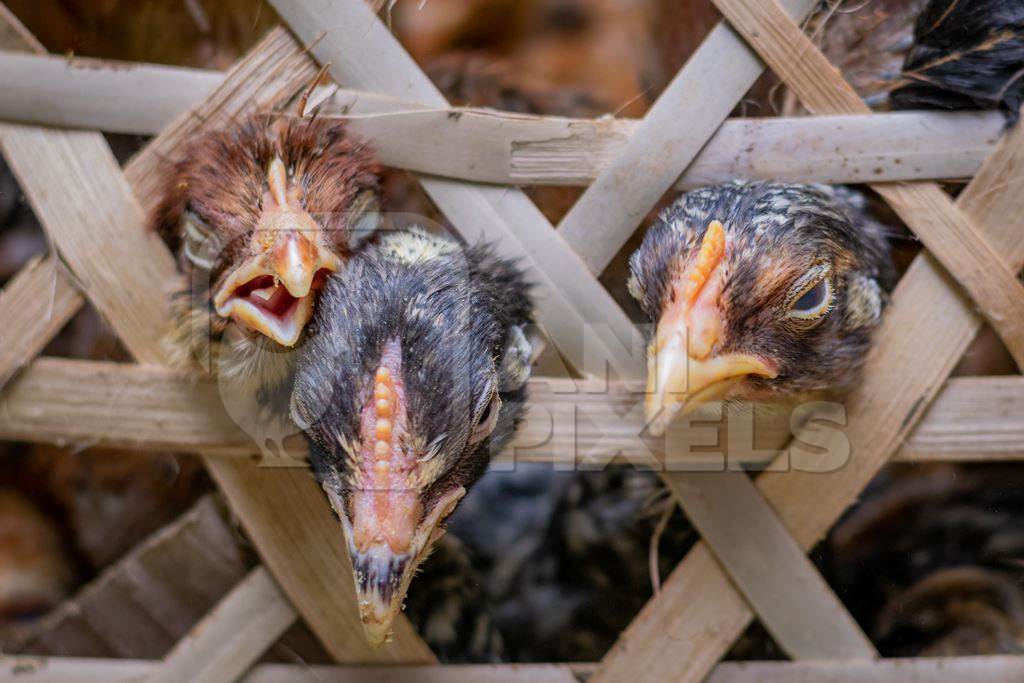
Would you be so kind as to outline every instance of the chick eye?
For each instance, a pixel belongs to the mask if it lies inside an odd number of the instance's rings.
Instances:
[[[491,388],[489,399],[479,412],[474,429],[469,438],[469,444],[474,444],[488,437],[493,431],[496,425],[501,405],[501,401],[497,391]]]
[[[797,320],[812,321],[823,317],[831,307],[833,300],[833,293],[831,281],[828,275],[829,269],[816,269],[806,277],[794,289],[788,312],[788,316]]]

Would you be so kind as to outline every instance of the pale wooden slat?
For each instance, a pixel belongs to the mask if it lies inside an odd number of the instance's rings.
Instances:
[[[233,683],[252,667],[297,619],[297,614],[265,568],[259,567],[251,572],[168,653],[155,671],[145,679],[149,683],[178,683],[182,681],[193,683]]]
[[[0,399],[0,439],[113,447],[142,451],[177,450],[229,457],[250,457],[255,447],[224,411],[216,385],[165,368],[104,362],[41,358],[30,364]],[[611,463],[646,465],[665,461],[665,444],[639,438],[644,426],[640,397],[614,383],[607,394],[577,393],[573,380],[539,377],[530,383],[530,400],[524,422],[511,446],[496,459],[502,469],[510,462],[543,462],[590,467]],[[895,456],[897,461],[1024,460],[1024,378],[1014,377],[954,378],[947,383]],[[778,454],[769,444],[786,441],[788,425],[758,413],[748,426],[729,415],[729,429],[755,432],[757,441],[736,444],[723,425],[699,416],[693,420],[699,430],[718,429],[719,435],[708,440],[728,445],[726,462],[730,467],[766,465]],[[708,455],[675,451],[666,466],[679,469],[689,462],[698,469],[708,469]],[[294,452],[297,463],[305,457],[303,449]],[[724,459],[716,454],[711,462],[721,466]]]
[[[116,303],[127,297],[130,303],[142,305],[139,316],[159,318],[159,324],[142,330],[125,330],[141,337],[128,347],[141,359],[158,360],[163,354],[163,327],[171,320],[165,309],[169,287],[174,287],[173,263],[168,252],[144,223],[141,212],[127,188],[126,177],[148,211],[158,202],[168,164],[180,143],[207,121],[222,121],[254,103],[263,107],[284,96],[290,96],[309,83],[315,71],[287,33],[279,30],[268,36],[252,56],[233,70],[227,80],[196,114],[185,114],[127,165],[124,176],[112,164],[109,152],[98,133],[39,131],[35,135],[61,141],[53,146],[72,153],[77,143],[101,162],[75,172],[88,176],[89,186],[110,191],[112,206],[127,213],[102,229],[112,231],[113,253],[131,244],[127,261],[108,268],[110,277],[85,283]],[[397,621],[395,641],[391,647],[375,649],[366,644],[357,616],[350,566],[341,554],[309,552],[300,572],[289,566],[298,553],[313,545],[340,546],[340,533],[321,494],[306,472],[288,472],[278,477],[264,476],[248,463],[207,458],[207,464],[244,523],[246,530],[266,555],[267,564],[330,653],[340,661],[367,662],[388,661],[431,662],[435,659],[404,618]],[[94,273],[102,260],[89,261],[100,249],[96,240],[75,242],[76,258]],[[132,327],[131,309],[105,311],[125,318],[112,321],[116,329]],[[39,199],[50,202],[43,183],[38,183]],[[275,501],[272,506],[262,508],[252,503],[254,499]],[[77,228],[66,221],[59,226],[74,235]],[[95,207],[85,204],[69,208],[84,213]],[[25,166],[34,164],[26,154]],[[261,87],[270,91],[256,96]],[[109,214],[110,206],[99,209]]]
[[[162,342],[170,329],[168,287],[181,286],[172,257],[153,232],[147,229],[145,218],[101,133],[36,128],[19,124],[0,124],[0,148],[48,235],[75,276],[76,281],[133,355],[142,361],[158,363],[165,357]]]
[[[998,112],[901,112],[862,116],[727,119],[673,187],[682,190],[743,178],[796,182],[845,183],[970,177],[993,147],[1005,122]],[[372,142],[380,160],[389,166],[462,180],[511,185],[589,185],[606,164],[620,153],[640,123],[631,119],[575,119],[535,116],[461,107],[430,107],[362,91],[340,89],[317,109],[320,117],[345,116],[354,131]],[[224,79],[219,72],[140,63],[0,53],[0,71],[13,75],[0,81],[0,118],[20,122],[155,135],[176,115],[198,103]]]
[[[74,652],[81,656],[100,657],[156,658],[164,656],[217,602],[246,576],[248,549],[214,495],[204,497],[179,517],[149,536],[40,619],[5,629],[4,652],[52,655]]]
[[[758,57],[725,22],[720,22],[712,31],[658,98],[629,142],[614,160],[605,167],[599,176],[560,223],[559,232],[594,272],[602,271],[628,239],[643,218],[678,178],[760,75],[765,67]],[[785,0],[786,9],[799,19],[805,16],[818,4],[815,0]]]
[[[925,245],[970,293],[976,305],[997,331],[1020,367],[1024,369],[1024,288],[991,243],[953,204],[952,200],[936,185],[928,183],[876,184],[871,185],[914,231]],[[867,114],[871,111],[861,100],[852,87],[793,22],[775,0],[715,0],[716,5],[811,112],[819,114]]]
[[[1024,658],[1007,655],[988,656],[885,659],[873,662],[848,661],[720,663],[707,679],[707,683],[960,683],[971,681],[990,683],[1009,683],[1020,680],[1024,673]]]
[[[242,457],[251,455],[255,449],[249,438],[230,420],[223,407],[217,387],[211,381],[195,379],[162,367],[47,358],[39,358],[14,380],[0,399],[0,430],[7,439],[87,446],[95,444],[134,449],[224,453]]]
[[[3,322],[3,329],[0,333],[0,388],[4,387],[14,374],[41,352],[46,345],[80,308],[84,302],[83,298],[69,282],[66,275],[53,257],[37,259],[26,265],[0,292],[0,318]]]
[[[966,681],[983,681],[987,683],[1018,683],[1024,675],[1024,657],[1013,655],[887,659],[874,661],[760,662],[724,662],[715,667],[707,683],[893,683],[962,683]],[[360,667],[263,664],[257,666],[241,680],[247,683],[374,683],[381,681],[396,683],[571,683],[586,679],[594,666],[587,664],[454,665],[430,667]],[[134,659],[90,659],[67,657],[22,657],[0,658],[0,680],[21,683],[128,683],[141,680],[158,666],[157,662]]]
[[[75,57],[0,54],[0,71],[5,74],[0,90],[0,117],[13,121],[132,134],[151,135],[158,133],[176,117],[202,101],[223,79],[223,74],[213,71],[153,64],[121,62]]]
[[[85,302],[56,260],[52,256],[44,260],[29,263],[11,280],[0,294],[0,320],[5,321],[0,348],[0,390],[19,369],[37,355]],[[0,49],[40,54],[46,50],[8,9],[0,2]],[[40,316],[38,305],[40,295],[49,297],[49,304]]]
[[[874,647],[804,554],[767,502],[757,493],[747,475],[742,472],[679,475],[667,477],[666,481],[692,523],[713,546],[716,554],[775,640],[788,655],[795,659],[872,659],[878,656]],[[741,509],[734,504],[737,500],[746,501]]]
[[[520,190],[468,184],[445,179],[419,177],[424,190],[468,242],[485,239],[493,243],[498,254],[520,260],[529,266],[527,276],[534,285],[538,323],[576,369],[587,371],[594,362],[590,355],[613,359],[616,365],[636,377],[643,372],[642,342],[628,318],[599,283],[589,275],[586,265],[568,248],[533,203]],[[447,107],[447,101],[363,0],[272,0],[271,4],[339,83],[437,107]]]
[[[756,484],[804,549],[811,547],[855,500],[912,428],[982,324],[971,304],[930,254],[916,258],[896,289],[891,307],[877,336],[859,388],[847,398],[849,461],[841,468],[823,475],[796,471],[763,473]],[[699,542],[663,584],[661,594],[649,602],[607,655],[591,681],[701,681],[754,616],[704,544]],[[1004,138],[962,195],[958,205],[1004,255],[1006,265],[1019,268],[1024,261],[1024,244],[1014,232],[1020,215],[1024,214],[1024,128],[1017,127]],[[841,450],[829,442],[830,452]]]
[[[0,2],[0,49],[33,52],[40,54],[45,54],[45,47],[29,32],[15,15],[4,4]]]
[[[0,147],[49,237],[73,270],[77,281],[133,354],[150,363],[163,359],[162,341],[169,318],[164,307],[165,297],[149,303],[145,298],[150,286],[138,291],[131,287],[118,288],[112,284],[120,275],[118,267],[109,264],[123,261],[125,281],[144,279],[146,270],[166,285],[173,286],[176,281],[174,263],[167,252],[149,248],[156,237],[143,227],[145,220],[100,133],[48,130],[26,125],[0,123]],[[43,47],[1,3],[0,22],[6,28],[0,48],[23,52],[46,53]],[[21,343],[41,347],[49,337]],[[53,335],[59,329],[37,328],[39,333]],[[63,281],[53,287],[66,291],[71,285]],[[135,249],[153,254],[131,258]],[[119,230],[121,221],[129,226],[123,235]]]

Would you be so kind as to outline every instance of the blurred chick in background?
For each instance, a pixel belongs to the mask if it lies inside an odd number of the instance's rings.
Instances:
[[[817,15],[821,26],[816,28],[824,52],[872,107],[897,109],[1002,109],[1012,121],[1017,118],[1024,94],[1024,4],[1014,0],[879,0],[842,11],[828,11]]]

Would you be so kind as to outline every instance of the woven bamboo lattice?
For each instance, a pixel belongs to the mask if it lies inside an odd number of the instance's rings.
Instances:
[[[4,389],[0,438],[187,450],[201,454],[266,564],[244,581],[160,663],[56,659],[43,663],[8,662],[0,676],[69,680],[236,680],[297,616],[303,617],[338,663],[388,665],[419,680],[572,681],[581,673],[591,681],[749,681],[890,680],[895,676],[922,681],[1021,680],[1024,660],[1014,657],[883,662],[805,556],[890,458],[909,460],[1019,458],[1024,452],[1024,377],[945,379],[986,318],[1019,362],[1024,361],[1024,293],[1015,275],[1024,263],[1018,218],[1024,214],[1024,131],[1019,126],[994,143],[1001,121],[992,115],[872,114],[798,27],[816,0],[714,0],[726,20],[713,30],[641,122],[586,122],[470,111],[453,118],[443,97],[362,0],[271,0],[293,32],[276,29],[227,74],[162,67],[78,70],[46,56],[3,55],[6,73],[17,67],[0,105],[0,132],[2,151],[45,228],[56,253],[25,268],[0,295],[4,333],[0,369]],[[665,466],[663,478],[703,537],[599,664],[442,668],[407,621],[399,618],[393,643],[378,650],[366,645],[357,617],[351,575],[335,523],[311,478],[300,468],[260,468],[246,458],[255,449],[224,413],[214,387],[163,368],[168,285],[178,278],[169,252],[146,228],[145,218],[159,199],[160,176],[182,139],[252,108],[269,109],[294,99],[316,76],[322,63],[345,91],[320,93],[347,112],[399,112],[390,117],[352,118],[356,131],[380,141],[383,161],[418,173],[422,187],[465,238],[493,240],[501,253],[529,262],[537,290],[539,326],[577,370],[595,353],[625,382],[642,377],[644,363],[628,344],[639,333],[596,279],[664,192],[737,176],[871,183],[927,247],[900,281],[858,389],[847,399],[842,443],[811,440],[829,453],[845,453],[841,463],[791,448],[788,428],[761,433],[761,450],[738,456],[767,466],[755,481],[731,469],[698,473]],[[574,448],[592,462],[689,463],[693,457],[643,442],[636,397],[616,383],[607,394],[576,393],[572,379],[548,377],[534,381],[533,410],[557,428],[529,421],[519,443],[548,441],[518,457],[557,462]],[[139,365],[35,357],[87,298],[106,317]],[[725,120],[767,63],[816,117],[755,123]],[[588,190],[556,229],[518,189],[482,183],[586,183]],[[722,656],[756,615],[795,663],[718,664]],[[775,141],[835,127],[838,115],[849,134],[825,154],[796,142],[783,155],[735,154],[736,139],[753,135]],[[251,670],[249,680],[375,680],[375,669],[263,667]],[[122,169],[118,167],[101,134],[88,129],[160,133]],[[559,430],[562,407],[582,404],[616,420],[614,428]],[[1,6],[0,49],[43,51]],[[574,163],[510,140],[548,142],[584,131],[568,142]],[[932,180],[966,175],[974,178],[954,203]],[[52,292],[47,311],[38,311],[38,291]],[[833,157],[846,153],[851,162],[838,167]],[[923,163],[892,163],[918,154]]]

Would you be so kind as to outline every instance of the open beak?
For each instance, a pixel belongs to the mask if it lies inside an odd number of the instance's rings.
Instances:
[[[676,284],[673,299],[659,320],[655,337],[648,351],[648,368],[645,413],[648,433],[656,437],[661,436],[676,415],[687,415],[704,403],[725,398],[749,376],[777,377],[778,372],[767,361],[753,354],[717,352],[725,326],[719,304],[723,281],[722,261],[725,251],[725,232],[721,223],[712,220],[696,258]]]
[[[214,304],[218,315],[232,318],[241,324],[266,336],[284,346],[294,347],[312,316],[315,293],[327,273],[336,271],[341,266],[339,257],[323,246],[310,239],[307,234],[316,235],[314,228],[296,229],[279,229],[268,235],[259,230],[254,238],[258,252],[230,274],[215,293]]]
[[[351,491],[347,504],[341,495],[329,490],[328,495],[341,520],[354,576],[358,608],[367,640],[373,645],[379,645],[389,640],[394,620],[401,610],[411,581],[419,565],[428,555],[433,544],[444,533],[443,522],[466,493],[465,488],[460,487],[442,496],[425,515],[418,492],[407,490]]]
[[[312,317],[315,291],[321,285],[326,273],[337,271],[341,264],[338,256],[320,242],[321,228],[301,205],[298,186],[289,186],[286,165],[276,156],[267,168],[267,190],[264,194],[262,213],[248,249],[253,255],[228,275],[215,291],[213,302],[217,313],[223,317],[230,317],[240,324],[263,334],[283,346],[290,347],[297,343],[305,326]]]

